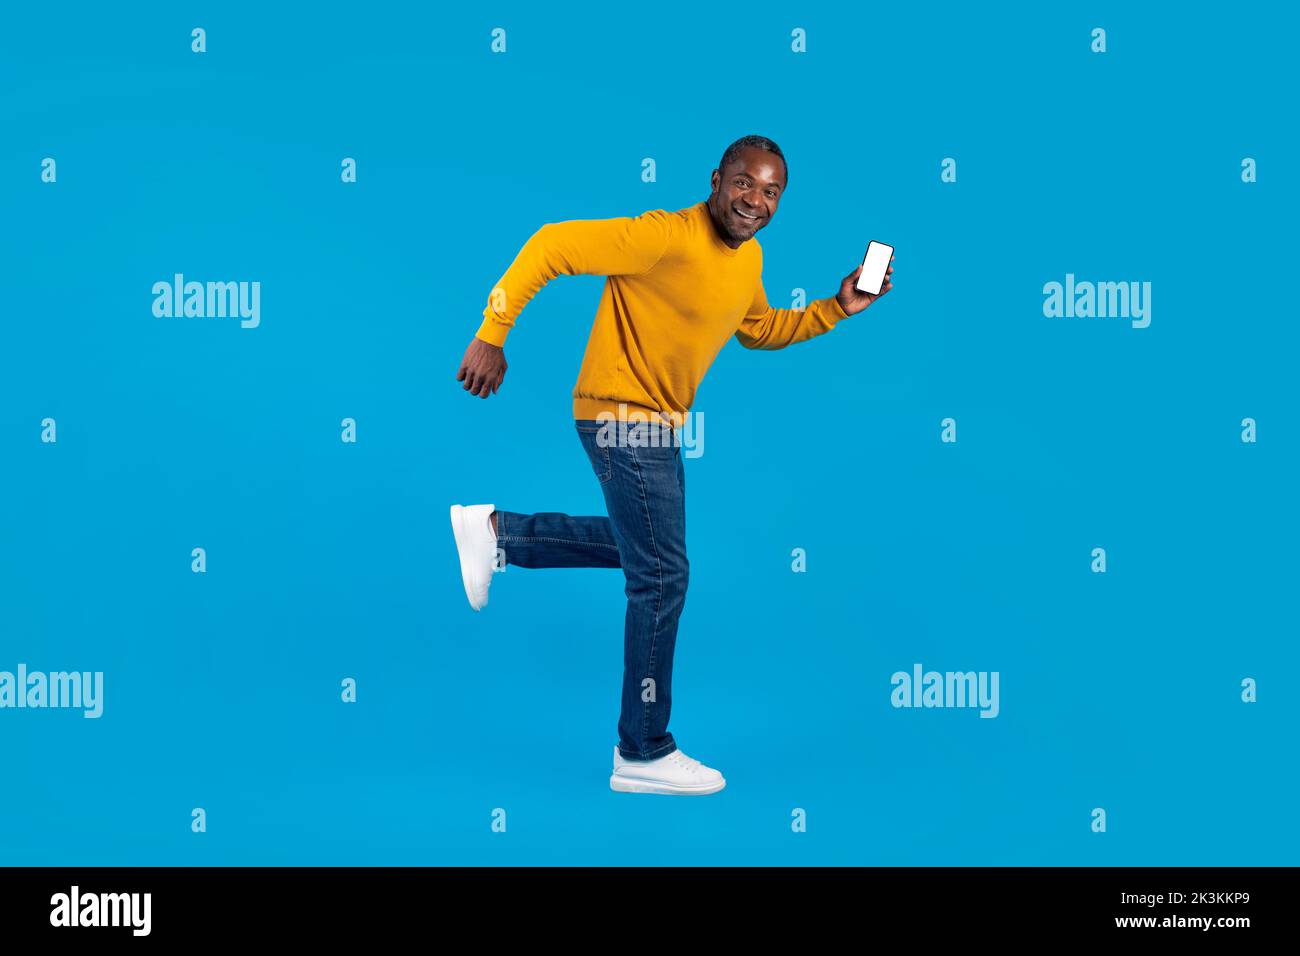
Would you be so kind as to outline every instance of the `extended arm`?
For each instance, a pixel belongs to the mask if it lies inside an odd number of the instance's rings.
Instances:
[[[861,265],[842,280],[839,293],[835,296],[813,301],[803,310],[773,308],[768,302],[760,277],[752,304],[735,336],[747,349],[777,349],[821,335],[833,329],[838,321],[861,311],[892,288],[892,265],[888,268],[885,282],[877,296],[856,290],[856,282],[861,270]]]

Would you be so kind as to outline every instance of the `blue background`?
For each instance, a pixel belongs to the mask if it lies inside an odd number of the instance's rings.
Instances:
[[[1295,864],[1297,547],[1294,256],[1295,18],[1264,7],[1226,18],[1218,5],[884,6],[773,4],[549,8],[362,5],[281,13],[263,4],[11,5],[0,33],[0,242],[5,310],[0,348],[0,670],[103,670],[106,712],[0,710],[0,863],[15,864],[763,864]],[[499,396],[470,399],[453,379],[493,283],[539,224],[698,203],[726,143],[754,131],[774,138],[789,156],[790,188],[762,241],[772,304],[831,295],[874,237],[897,245],[894,292],[826,337],[773,354],[727,345],[698,392],[706,453],[686,462],[692,581],[678,645],[672,728],[684,751],[724,771],[729,787],[705,801],[629,796],[608,790],[621,668],[623,596],[618,571],[508,569],[477,616],[466,606],[446,515],[451,502],[599,514],[603,501],[570,423],[570,395],[603,279],[560,278],[529,304],[506,348],[511,368]],[[1002,714],[891,708],[889,676],[918,662],[928,669],[1000,671]],[[186,278],[262,282],[262,324],[152,317],[152,283]],[[1080,280],[1152,282],[1152,321],[1044,318],[1042,285],[1070,272]],[[39,442],[43,417],[58,420],[58,444]],[[342,157],[358,160],[358,183],[340,183]],[[958,159],[958,183],[940,183],[942,158]],[[1244,156],[1259,160],[1259,183],[1241,183]],[[1108,53],[1089,52],[1094,26],[1108,30]],[[1258,420],[1258,444],[1240,442],[1242,418]],[[1259,703],[1240,701],[1242,678],[1259,681]],[[190,52],[192,27],[207,29],[208,53]],[[495,26],[509,31],[505,56],[488,49]],[[358,444],[340,442],[342,418],[357,419]],[[208,573],[191,573],[191,548],[207,549]],[[44,156],[58,160],[58,183],[39,181]],[[790,52],[792,28],[808,30],[808,53]],[[358,680],[358,703],[340,702],[342,678]],[[1107,549],[1108,573],[1090,572],[1092,548]],[[191,808],[207,809],[208,832],[191,833]],[[952,416],[959,442],[940,443],[940,420]],[[658,182],[640,182],[642,158],[657,160]],[[1108,832],[1090,831],[1092,808],[1107,809]],[[794,547],[807,549],[807,573],[790,572]],[[807,810],[808,832],[791,833],[793,808]],[[507,833],[490,832],[495,807],[507,811]]]

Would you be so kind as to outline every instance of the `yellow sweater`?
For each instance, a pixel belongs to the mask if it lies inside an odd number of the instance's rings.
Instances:
[[[756,239],[731,250],[717,234],[705,202],[674,212],[656,210],[634,217],[549,223],[534,232],[492,291],[477,337],[500,347],[524,307],[543,285],[559,275],[591,274],[607,276],[574,392],[574,419],[596,419],[603,414],[636,414],[665,419],[679,428],[692,403],[698,386],[720,349],[733,334],[746,348],[777,349],[829,331],[846,315],[834,296],[811,302],[805,310],[771,308],[761,283],[762,251]]]

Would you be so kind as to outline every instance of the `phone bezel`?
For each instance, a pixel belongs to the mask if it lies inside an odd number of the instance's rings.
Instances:
[[[887,260],[885,273],[883,273],[881,283],[876,292],[871,292],[861,287],[862,277],[860,273],[858,281],[855,284],[855,289],[860,292],[870,295],[879,295],[880,291],[883,287],[888,276],[889,261],[891,261],[894,254],[895,247],[891,245],[878,240],[873,240],[869,242],[867,250],[865,251],[862,265],[864,267],[869,254],[871,245],[878,244],[883,246],[889,250],[889,259]]]

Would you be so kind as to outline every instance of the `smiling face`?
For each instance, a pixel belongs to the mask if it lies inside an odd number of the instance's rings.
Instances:
[[[745,147],[727,167],[713,172],[711,181],[712,189],[708,205],[715,226],[726,244],[736,249],[771,221],[786,185],[786,169],[782,158],[766,150],[755,147]]]

